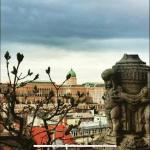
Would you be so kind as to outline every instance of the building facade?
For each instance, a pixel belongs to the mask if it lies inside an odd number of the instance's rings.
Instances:
[[[83,84],[77,84],[77,78],[76,74],[72,68],[68,73],[67,75],[69,74],[72,76],[64,83],[66,84],[62,85],[58,92],[59,97],[60,96],[63,96],[69,94],[73,97],[76,97],[78,92],[85,95],[86,97],[86,101],[83,102],[83,103],[91,105],[96,104],[97,107],[99,106],[97,104],[103,104],[103,101],[102,96],[104,92],[104,86],[103,84],[95,83],[88,82]],[[56,90],[53,84],[55,84],[57,87],[58,85],[49,81],[34,81],[36,82],[29,83],[22,87],[18,88],[17,89],[17,95],[19,103],[22,103],[27,104],[25,103],[31,104],[38,103],[36,102],[41,101],[45,99],[45,97],[49,95],[50,91],[53,91],[55,95],[53,99],[54,102],[56,99]],[[69,101],[68,99],[64,99],[64,103],[69,103]],[[37,91],[35,94],[34,91],[35,85],[37,89]],[[84,107],[88,108],[89,107],[84,105]],[[3,85],[5,85],[4,83]],[[3,90],[3,87],[2,88]]]

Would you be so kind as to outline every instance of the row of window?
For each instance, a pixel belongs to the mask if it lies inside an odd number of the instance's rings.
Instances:
[[[103,133],[101,132],[105,129],[101,128],[97,128],[99,129],[88,129],[80,131],[75,130],[77,131],[71,131],[72,135],[74,136],[78,136],[91,135],[101,133]]]

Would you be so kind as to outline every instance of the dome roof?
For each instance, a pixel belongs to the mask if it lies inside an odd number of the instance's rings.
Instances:
[[[71,74],[71,77],[76,77],[76,74],[72,68],[68,73],[68,74],[66,75]]]

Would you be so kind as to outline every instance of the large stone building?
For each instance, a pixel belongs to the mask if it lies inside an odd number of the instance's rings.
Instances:
[[[96,106],[99,107],[97,104],[101,105],[102,104],[103,104],[102,96],[104,92],[104,86],[103,84],[95,83],[88,82],[83,84],[77,84],[77,77],[75,72],[74,72],[72,68],[68,73],[67,75],[69,74],[71,75],[70,79],[66,81],[64,85],[59,89],[58,94],[60,96],[71,94],[71,96],[75,97],[77,96],[77,92],[84,93],[86,96],[86,100],[82,103],[88,104],[88,106],[82,105],[80,106],[86,108],[94,104],[96,104]],[[56,96],[56,90],[53,84],[57,85],[55,86],[60,86],[53,83],[52,83],[49,81],[34,81],[36,82],[29,83],[23,87],[17,88],[17,95],[19,102],[24,103],[32,103],[32,104],[42,100],[48,95],[51,90],[54,91],[55,95],[54,100],[55,102]],[[38,92],[36,94],[33,92],[36,85],[37,89]],[[64,99],[65,104],[66,103],[70,103],[68,99]]]

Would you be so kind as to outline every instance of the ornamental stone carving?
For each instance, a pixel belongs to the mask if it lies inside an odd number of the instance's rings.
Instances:
[[[105,83],[106,92],[104,93],[103,98],[105,102],[105,110],[108,122],[108,125],[110,129],[108,134],[106,138],[105,137],[105,142],[109,144],[116,144],[120,145],[124,145],[122,148],[127,144],[125,141],[131,142],[127,139],[132,137],[132,144],[127,145],[133,145],[133,143],[138,143],[138,141],[143,142],[143,147],[144,149],[148,148],[149,144],[148,140],[150,139],[150,93],[150,87],[148,87],[148,74],[150,71],[150,66],[147,66],[146,63],[141,60],[138,55],[130,55],[124,54],[123,58],[118,62],[111,68],[106,70],[102,73],[102,77]],[[135,146],[131,146],[131,150],[132,148]]]

